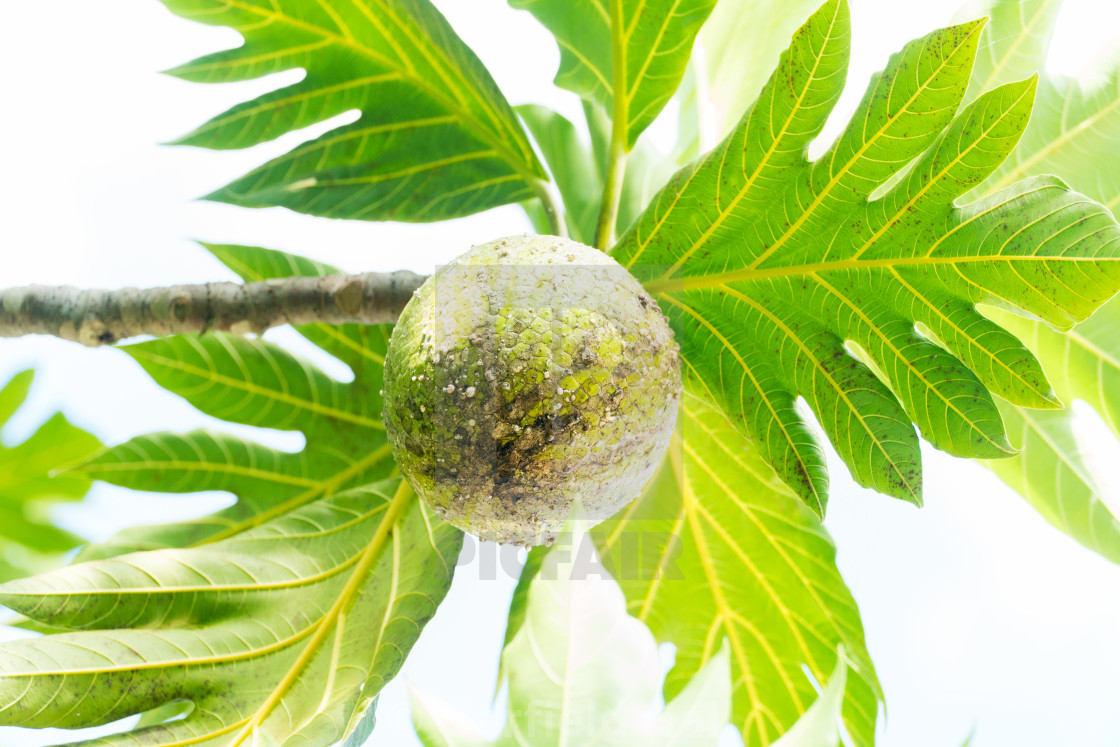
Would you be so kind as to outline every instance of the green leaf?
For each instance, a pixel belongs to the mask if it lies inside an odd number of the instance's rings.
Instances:
[[[362,117],[298,147],[210,195],[209,199],[250,207],[280,206],[319,216],[372,220],[435,221],[466,215],[533,197],[533,186],[544,174],[513,112],[484,66],[428,0],[324,0],[313,4],[299,0],[161,0],[172,12],[197,22],[233,28],[245,38],[243,46],[211,54],[169,71],[186,80],[209,83],[240,81],[300,67],[307,73],[303,80],[241,104],[211,119],[176,143],[217,149],[246,148],[356,108]]]
[[[338,491],[387,477],[395,469],[380,420],[382,365],[391,327],[315,324],[298,327],[303,335],[350,367],[355,379],[346,385],[329,378],[316,367],[270,342],[223,334],[172,337],[123,347],[160,385],[181,396],[206,414],[247,425],[298,431],[306,436],[306,447],[298,453],[281,452],[241,438],[208,431],[145,434],[110,449],[81,467],[84,474],[129,488],[174,493],[224,489],[241,499],[233,506],[214,515],[182,523],[128,529],[106,542],[87,547],[80,559],[105,557],[125,552],[192,545],[230,536]],[[289,275],[324,275],[338,270],[281,252],[235,245],[211,245],[206,248],[248,282]]]
[[[657,644],[647,627],[626,613],[625,600],[618,585],[603,573],[589,538],[579,533],[562,537],[543,559],[542,573],[531,581],[524,621],[502,653],[502,666],[509,679],[509,716],[505,730],[495,745],[606,745],[639,744],[654,747],[716,745],[730,709],[730,678],[727,646],[721,647],[657,717],[647,713],[657,693],[659,666]],[[418,733],[426,747],[473,747],[488,744],[468,722],[442,704],[414,691],[413,711]]]
[[[733,690],[733,721],[748,746],[768,745],[791,728],[813,703],[817,693],[804,670],[823,683],[838,665],[838,648],[843,647],[850,666],[843,708],[845,725],[857,746],[874,745],[877,708],[882,695],[865,642],[857,606],[835,566],[835,546],[817,518],[780,480],[719,410],[692,396],[686,396],[668,459],[640,498],[594,531],[606,567],[620,580],[631,613],[648,625],[658,640],[676,645],[676,664],[666,679],[665,698],[672,698],[712,657],[725,636],[730,644]]]
[[[167,492],[227,490],[239,498],[234,507],[191,522],[131,529],[82,553],[86,562],[55,573],[0,587],[0,601],[45,631],[72,630],[0,648],[0,724],[85,727],[143,712],[150,716],[130,732],[89,743],[100,746],[196,744],[329,744],[346,740],[355,747],[373,727],[376,694],[395,673],[448,588],[462,535],[422,507],[395,472],[380,422],[382,366],[388,340],[388,326],[301,325],[298,331],[351,368],[355,379],[344,385],[272,343],[226,335],[172,337],[125,348],[157,381],[211,415],[247,425],[301,431],[308,441],[301,453],[283,453],[231,435],[208,431],[140,436],[87,461],[81,472],[130,487]],[[247,280],[334,272],[333,268],[276,251],[216,244],[207,248]],[[187,700],[194,706],[185,718],[167,721],[162,706]]]
[[[715,0],[592,0],[576,3],[565,0],[509,0],[512,7],[529,11],[554,34],[560,47],[561,59],[556,84],[604,107],[621,128],[625,148],[628,152],[665,106],[682,79],[696,34],[715,5]]]
[[[826,507],[827,477],[821,447],[794,402],[803,397],[858,483],[921,505],[921,471],[916,424],[925,438],[942,450],[963,457],[1000,458],[1013,453],[992,393],[1031,407],[1056,406],[1038,362],[1008,333],[981,316],[974,306],[984,301],[1023,311],[1064,329],[1086,317],[1120,288],[1120,229],[1108,211],[1050,177],[1025,180],[980,201],[958,206],[955,200],[986,178],[1011,150],[1029,119],[1036,81],[1008,84],[986,94],[954,116],[963,98],[983,23],[975,22],[943,29],[910,43],[876,76],[843,134],[819,160],[810,162],[804,155],[843,90],[850,35],[846,2],[830,0],[799,30],[759,99],[724,143],[707,157],[679,171],[615,248],[615,257],[644,280],[674,325],[693,390],[708,393],[725,409],[783,479],[820,515]],[[913,160],[906,176],[874,201],[871,193]],[[866,365],[849,352],[848,340],[865,353]]]
[[[45,575],[0,586],[0,603],[34,619],[76,631],[0,645],[0,719],[5,725],[68,728],[99,725],[183,699],[195,704],[187,717],[81,743],[90,747],[135,745],[332,744],[355,730],[373,697],[394,674],[448,589],[463,535],[428,513],[400,477],[320,500],[233,537],[200,548],[152,551],[80,564]]]
[[[1006,405],[1001,406],[1014,444],[1023,451],[1021,455],[1004,463],[987,461],[986,466],[1027,500],[1047,521],[1088,548],[1120,564],[1120,521],[1116,514],[1116,504],[1109,505],[1110,494],[1115,488],[1102,480],[1091,455],[1086,455],[1076,434],[1078,426],[1072,409],[1044,412]],[[1115,300],[1063,335],[1040,323],[1002,312],[989,312],[995,320],[1020,337],[1041,360],[1063,402],[1082,400],[1098,412],[1113,433],[1120,433],[1120,328],[1117,324],[1120,308]]]
[[[98,439],[88,432],[69,423],[62,413],[55,413],[22,443],[12,446],[0,443],[0,582],[38,572],[60,563],[65,553],[82,543],[83,539],[55,525],[48,514],[52,504],[80,500],[88,492],[91,481],[81,474],[56,470],[83,460],[101,447]],[[0,390],[0,429],[4,426],[25,402],[34,377],[33,370],[25,370],[14,375]]]
[[[537,546],[529,550],[511,600],[503,648],[511,642],[523,624],[527,613],[528,603],[528,595],[532,580],[537,576],[541,568],[545,557],[548,553],[548,548],[544,546]],[[499,686],[505,677],[499,675]]]
[[[1103,83],[1091,87],[1061,76],[1043,74],[1039,82],[1038,100],[1030,124],[1012,155],[977,191],[988,195],[1022,177],[1055,172],[1081,192],[1115,212],[1120,206],[1120,77],[1115,65]],[[1075,434],[1077,425],[1072,411],[1043,412],[1001,405],[1012,443],[1023,451],[1019,457],[986,464],[1005,482],[1022,495],[1046,520],[1087,547],[1116,562],[1120,562],[1120,522],[1105,501],[1111,486],[1101,484],[1096,466],[1084,453]],[[1068,404],[1080,399],[1093,406],[1116,435],[1120,433],[1120,302],[1114,299],[1067,334],[1059,334],[1042,323],[995,311],[991,317],[1025,341],[1052,380],[1058,396]],[[1025,72],[1043,67],[1061,2],[1057,0],[996,0],[980,4],[979,11],[992,15],[992,25],[985,30],[975,83],[970,94]]]

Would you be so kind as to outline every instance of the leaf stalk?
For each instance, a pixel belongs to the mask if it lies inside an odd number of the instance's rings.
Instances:
[[[608,251],[615,239],[615,232],[625,174],[626,158],[627,154],[624,147],[624,141],[612,135],[612,139],[608,159],[609,160],[603,195],[595,237],[595,247],[603,251]]]
[[[563,207],[556,195],[552,190],[549,183],[540,179],[536,179],[530,182],[533,189],[541,203],[552,235],[568,239],[569,234],[567,229]]]
[[[626,48],[626,31],[624,26],[621,0],[610,0],[613,71],[612,110],[612,124],[606,176],[595,236],[595,246],[605,252],[613,245],[625,174],[627,151],[629,101],[627,91]]]

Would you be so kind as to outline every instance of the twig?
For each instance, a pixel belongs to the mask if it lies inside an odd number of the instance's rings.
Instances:
[[[187,332],[226,331],[258,334],[281,324],[338,323],[376,324],[394,322],[412,295],[427,278],[405,270],[391,273],[282,278],[244,284],[223,282],[142,289],[94,290],[69,287],[31,286],[0,290],[0,337],[16,337],[34,334],[50,335],[92,346],[111,344],[125,338],[141,335],[161,336]]]

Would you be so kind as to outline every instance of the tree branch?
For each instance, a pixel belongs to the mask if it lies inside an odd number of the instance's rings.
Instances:
[[[111,344],[125,338],[141,335],[161,336],[186,332],[227,331],[238,333],[259,333],[282,324],[343,323],[376,324],[394,322],[412,295],[427,278],[405,270],[391,273],[282,278],[244,284],[222,282],[143,289],[95,290],[66,287],[32,286],[0,290],[0,338],[39,334],[51,335],[91,346]]]

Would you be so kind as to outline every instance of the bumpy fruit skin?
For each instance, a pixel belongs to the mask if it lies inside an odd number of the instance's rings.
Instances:
[[[384,423],[397,463],[418,494],[448,522],[485,540],[531,545],[550,543],[558,535],[578,499],[583,519],[605,520],[638,495],[659,464],[675,424],[681,389],[678,349],[668,324],[654,301],[623,267],[603,253],[573,241],[547,236],[518,236],[477,246],[434,274],[409,302],[394,330],[385,365]]]

